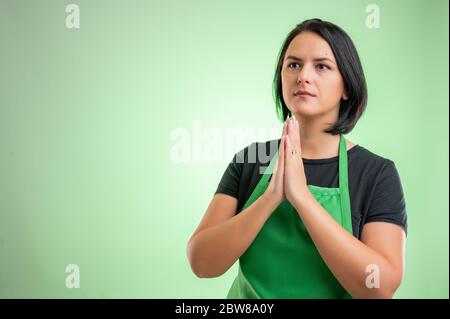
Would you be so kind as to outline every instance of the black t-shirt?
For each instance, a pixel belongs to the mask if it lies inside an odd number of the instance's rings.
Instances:
[[[373,153],[359,145],[355,145],[347,151],[348,157],[348,180],[351,206],[353,235],[359,239],[364,225],[369,222],[379,221],[393,223],[402,227],[407,233],[407,216],[404,195],[399,175],[393,161],[382,157]],[[267,158],[271,158],[275,155],[276,147],[270,148],[269,143],[280,145],[280,139],[261,143],[253,143],[237,153],[226,169],[215,193],[222,193],[235,197],[238,201],[237,213],[240,212],[263,175],[264,170],[268,165]],[[339,188],[339,174],[338,170],[339,156],[326,159],[303,159],[307,184],[330,188]],[[268,157],[260,161],[258,156],[249,156],[249,151],[258,153],[262,146]]]

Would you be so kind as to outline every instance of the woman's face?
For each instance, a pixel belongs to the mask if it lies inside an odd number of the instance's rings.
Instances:
[[[320,36],[312,32],[302,32],[293,39],[289,45],[284,57],[281,75],[283,97],[287,107],[292,113],[308,117],[332,113],[336,113],[336,118],[338,113],[341,98],[347,99],[344,90],[344,81],[336,63],[334,55],[328,43]],[[300,94],[304,92],[314,95]]]

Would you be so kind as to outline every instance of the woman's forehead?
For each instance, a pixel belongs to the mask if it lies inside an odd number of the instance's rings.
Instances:
[[[334,61],[334,55],[331,48],[327,42],[320,36],[312,32],[303,32],[295,37],[291,42],[288,47],[285,55],[285,59],[290,56],[296,57],[302,60],[324,58],[328,58]]]

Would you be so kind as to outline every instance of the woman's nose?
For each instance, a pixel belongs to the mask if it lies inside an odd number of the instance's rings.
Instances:
[[[312,72],[309,66],[306,65],[302,67],[298,74],[297,83],[305,82],[307,83],[311,83]]]

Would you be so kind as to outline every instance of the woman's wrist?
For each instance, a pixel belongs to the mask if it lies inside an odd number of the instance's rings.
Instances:
[[[309,190],[307,186],[301,191],[297,193],[299,194],[293,199],[291,205],[299,212],[310,206],[313,200],[315,200],[314,196],[312,194]]]
[[[269,208],[272,213],[280,204],[281,204],[282,200],[276,198],[270,194],[266,193],[263,193],[260,198],[264,203],[265,206]]]

